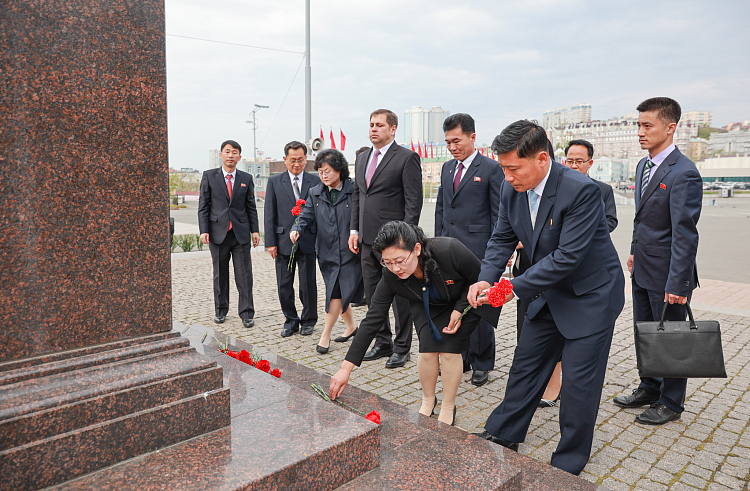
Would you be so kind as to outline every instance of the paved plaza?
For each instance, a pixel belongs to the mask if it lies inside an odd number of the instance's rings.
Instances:
[[[592,456],[581,477],[603,485],[612,490],[747,490],[750,473],[750,352],[750,285],[705,279],[694,297],[696,319],[715,319],[721,323],[728,379],[693,379],[688,382],[688,396],[681,420],[658,427],[643,426],[634,422],[634,418],[642,409],[620,409],[611,402],[614,396],[630,392],[638,383],[632,329],[632,302],[628,300],[616,326],[595,434]],[[319,321],[312,336],[281,338],[280,333],[284,319],[279,307],[273,262],[267,253],[259,250],[253,254],[255,315],[256,326],[245,330],[236,312],[237,295],[232,278],[229,315],[226,324],[214,326],[211,260],[208,251],[172,254],[173,314],[175,321],[194,323],[192,329],[209,326],[326,374],[336,373],[350,344],[331,343],[329,354],[319,355],[314,351],[323,327],[324,285],[318,274]],[[516,340],[516,319],[515,304],[504,307],[496,333],[497,350],[495,370],[490,374],[490,382],[480,388],[470,384],[470,373],[465,374],[458,393],[456,426],[471,432],[480,431],[488,415],[502,401]],[[419,409],[421,396],[416,366],[418,343],[415,338],[410,362],[401,369],[385,369],[385,359],[367,362],[353,372],[351,384],[413,409]],[[559,439],[558,408],[538,410],[520,452],[548,463]],[[359,322],[365,314],[366,308],[354,308],[355,321]],[[345,331],[340,319],[334,330],[333,337]],[[438,399],[442,388],[438,382]]]

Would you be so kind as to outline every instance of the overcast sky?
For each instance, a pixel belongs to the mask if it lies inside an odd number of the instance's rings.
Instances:
[[[675,97],[684,110],[712,110],[714,127],[750,118],[750,51],[747,44],[747,27],[750,22],[750,1],[635,1],[623,2],[534,0],[395,1],[313,0],[311,40],[313,136],[318,136],[322,125],[327,140],[331,126],[337,138],[341,127],[347,138],[345,154],[350,161],[358,147],[368,145],[367,132],[370,111],[381,107],[391,109],[403,120],[404,111],[415,105],[469,113],[476,119],[478,143],[487,143],[508,124],[523,117],[541,120],[543,111],[582,102],[592,104],[594,120],[634,113],[638,103],[651,96]],[[264,155],[280,159],[286,142],[304,139],[304,90],[305,0],[260,1],[254,0],[166,0],[169,166],[208,169],[208,151],[227,139],[235,139],[243,146],[243,158],[252,159],[252,125],[246,123],[255,104],[271,106],[258,112],[257,147]],[[185,36],[300,52],[286,53],[174,37]],[[396,141],[404,140],[401,127]]]

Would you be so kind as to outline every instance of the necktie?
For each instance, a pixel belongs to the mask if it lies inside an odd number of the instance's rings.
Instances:
[[[463,169],[463,162],[459,162],[457,167],[456,174],[454,178],[454,182],[453,184],[454,190],[454,194],[457,189],[460,183],[462,175]]]
[[[299,182],[299,177],[295,176],[293,184],[295,199],[300,199],[300,190],[298,182]]]
[[[641,184],[641,191],[640,196],[642,197],[648,185],[650,177],[650,170],[655,164],[649,159],[644,166]]]
[[[230,174],[225,175],[227,183],[227,188],[230,201],[231,201],[232,193],[232,175]],[[228,230],[229,230],[233,229],[232,228],[231,220],[229,226]]]
[[[380,150],[376,148],[374,152],[369,166],[367,170],[366,181],[367,187],[369,187],[372,178],[375,172],[377,165],[378,161],[378,157],[380,154]]]
[[[528,191],[530,203],[530,212],[531,216],[532,228],[534,228],[538,210],[538,203],[539,195],[532,189]]]

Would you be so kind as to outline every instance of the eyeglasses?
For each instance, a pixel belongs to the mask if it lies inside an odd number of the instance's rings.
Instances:
[[[333,173],[334,173],[338,172],[332,169],[328,169],[330,170],[322,171],[320,170],[319,169],[318,174],[322,176],[326,176]]]
[[[292,158],[288,159],[287,158],[288,162],[295,164],[301,163],[305,163],[307,159],[303,158],[297,159],[290,159]]]
[[[566,165],[571,166],[576,165],[574,166],[579,167],[586,163],[591,161],[591,159],[584,160],[582,159],[567,159],[566,161]]]
[[[397,266],[401,267],[403,264],[407,262],[414,251],[412,250],[407,256],[405,259],[386,263],[382,258],[379,263],[383,266],[389,268],[387,269],[392,269]]]

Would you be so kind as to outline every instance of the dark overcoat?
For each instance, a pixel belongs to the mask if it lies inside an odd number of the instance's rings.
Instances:
[[[354,186],[352,179],[345,179],[337,203],[332,204],[328,196],[327,187],[322,183],[310,189],[307,201],[303,208],[299,217],[299,226],[295,225],[292,229],[301,232],[317,226],[316,249],[320,270],[326,286],[326,298],[325,311],[329,311],[331,295],[337,279],[339,280],[344,312],[351,302],[362,303],[364,294],[360,254],[352,254],[348,245]]]

